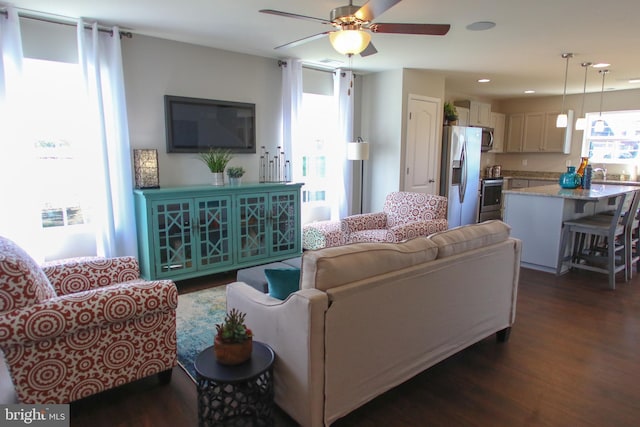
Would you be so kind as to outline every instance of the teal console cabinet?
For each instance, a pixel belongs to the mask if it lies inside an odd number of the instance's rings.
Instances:
[[[139,190],[134,190],[140,266],[142,276],[148,280],[166,278],[178,280],[237,269],[298,256],[301,252],[300,191],[301,183],[249,183],[235,186],[193,186]]]

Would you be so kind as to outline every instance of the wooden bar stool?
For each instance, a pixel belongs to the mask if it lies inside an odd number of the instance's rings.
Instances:
[[[632,195],[627,197],[625,201],[625,206],[621,215],[620,222],[624,227],[624,251],[626,263],[625,280],[627,281],[631,279],[633,275],[633,265],[635,264],[640,268],[637,264],[640,259],[640,252],[638,246],[640,219],[640,213],[637,211],[640,206],[640,190],[636,190]],[[610,221],[611,217],[611,212],[604,212],[596,216],[605,222]]]
[[[615,290],[615,275],[621,271],[625,271],[625,280],[627,280],[627,255],[625,251],[624,236],[625,228],[621,221],[627,193],[616,197],[616,208],[612,215],[604,219],[602,215],[596,215],[564,221],[556,273],[560,274],[563,265],[567,263],[570,268],[575,268],[608,274],[610,288]]]

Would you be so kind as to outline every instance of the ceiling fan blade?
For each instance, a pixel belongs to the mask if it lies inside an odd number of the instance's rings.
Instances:
[[[370,0],[362,6],[354,15],[358,18],[364,21],[371,21],[389,9],[393,6],[402,0]]]
[[[328,31],[321,33],[310,36],[290,42],[276,47],[273,49],[282,49],[295,47],[308,42],[321,38],[327,35],[333,31]]]
[[[420,24],[398,23],[375,23],[368,26],[369,30],[375,33],[415,34],[420,35],[437,35],[441,36],[447,34],[450,28],[450,24]]]
[[[371,41],[368,45],[360,54],[361,57],[366,57],[377,53],[378,52],[372,42]]]
[[[331,21],[325,19],[313,17],[297,14],[286,12],[270,9],[263,9],[258,11],[262,13],[292,18],[307,20],[324,24],[332,25]]]

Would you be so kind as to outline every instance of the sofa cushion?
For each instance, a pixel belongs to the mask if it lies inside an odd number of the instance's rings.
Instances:
[[[511,227],[505,223],[499,220],[492,220],[481,223],[462,226],[436,233],[427,238],[438,245],[438,259],[443,258],[490,245],[506,240],[510,234]]]
[[[282,300],[286,299],[290,294],[300,289],[300,269],[294,268],[279,268],[277,269],[265,269],[264,273],[266,277],[268,285],[268,292],[270,296]]]
[[[55,290],[41,268],[32,257],[28,255],[25,251],[12,241],[0,235],[0,313],[42,302],[56,296]]]
[[[331,288],[404,268],[413,265],[423,263],[435,259],[437,255],[437,245],[423,236],[401,243],[359,243],[304,252],[302,259],[302,268],[300,284],[301,289],[315,288],[321,290],[326,290]]]
[[[268,293],[268,286],[264,271],[266,269],[286,269],[294,268],[301,269],[301,257],[297,257],[295,258],[288,259],[278,262],[270,263],[237,270],[236,279],[239,282],[243,282],[264,293]]]

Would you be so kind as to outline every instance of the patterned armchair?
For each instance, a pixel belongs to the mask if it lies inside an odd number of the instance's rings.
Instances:
[[[134,257],[106,258],[78,258],[45,264],[42,268],[25,252],[13,242],[0,236],[0,347],[3,352],[20,402],[37,404],[66,403],[157,373],[163,382],[170,381],[172,369],[177,364],[176,341],[176,325],[177,289],[171,280],[149,282],[139,279],[139,263]]]
[[[447,217],[447,198],[441,196],[407,192],[392,192],[386,198],[382,212],[354,215],[341,219],[341,228],[347,243],[370,242],[400,242],[420,236],[427,236],[436,232],[446,230],[448,226]]]

